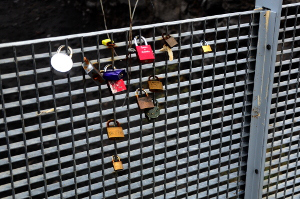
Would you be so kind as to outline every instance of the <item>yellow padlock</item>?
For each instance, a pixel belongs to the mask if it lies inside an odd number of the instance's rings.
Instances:
[[[106,46],[114,46],[114,41],[113,41],[110,39],[104,39],[103,41],[102,39],[102,44]]]
[[[201,43],[201,45],[203,53],[213,52],[212,51],[212,50],[210,46],[210,45],[207,44],[207,42],[202,40],[200,43]]]
[[[115,156],[113,154],[112,159],[113,166],[115,171],[123,170],[123,168],[122,161],[121,161],[119,156],[116,156],[116,157],[118,160],[119,161],[115,161]]]

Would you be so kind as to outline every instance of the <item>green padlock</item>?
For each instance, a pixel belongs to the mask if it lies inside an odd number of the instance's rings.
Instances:
[[[146,109],[145,112],[145,114],[149,120],[154,119],[156,119],[160,114],[160,109],[158,105],[158,101],[156,99],[155,101],[155,107],[150,109]]]

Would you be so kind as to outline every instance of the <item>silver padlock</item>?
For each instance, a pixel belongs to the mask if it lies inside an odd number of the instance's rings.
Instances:
[[[68,74],[72,68],[73,67],[72,54],[73,54],[72,49],[71,47],[68,47],[68,49],[70,52],[70,56],[64,53],[61,53],[62,48],[66,47],[63,45],[59,47],[56,54],[51,58],[51,64],[54,69],[55,73],[61,75]]]

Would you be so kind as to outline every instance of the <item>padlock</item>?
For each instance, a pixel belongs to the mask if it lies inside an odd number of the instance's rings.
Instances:
[[[110,122],[114,121],[114,119],[111,119],[107,121],[107,132],[109,140],[120,140],[124,139],[124,135],[123,128],[121,127],[119,122],[117,121],[114,122],[118,125],[116,126],[109,126]]]
[[[122,161],[121,161],[119,156],[116,156],[116,158],[113,154],[112,158],[113,168],[114,166],[114,171],[124,170],[123,169]],[[117,160],[119,161],[115,161],[115,158],[119,159]]]
[[[167,36],[166,33],[163,33],[162,36],[163,40],[164,40],[166,45],[167,45],[171,48],[178,44],[174,37],[172,37],[168,34]]]
[[[154,56],[151,46],[147,44],[147,42],[145,38],[141,36],[141,39],[144,40],[145,44],[145,45],[138,46],[137,43],[137,35],[134,39],[136,48],[136,51],[137,57],[140,63],[150,63],[154,62]]]
[[[103,41],[102,39],[102,44],[106,46],[112,47],[116,44],[113,43],[115,42],[110,39],[104,39]]]
[[[140,110],[143,110],[149,108],[153,108],[154,106],[153,101],[152,103],[152,98],[150,97],[149,96],[147,92],[142,88],[142,90],[141,88],[142,92],[145,92],[146,96],[147,97],[143,97],[139,98],[138,91],[141,89],[139,88],[138,88],[135,93],[137,100],[138,105]]]
[[[105,81],[102,76],[102,75],[98,69],[92,64],[91,63],[85,56],[84,58],[84,62],[82,64],[83,69],[85,70],[86,74],[88,74],[97,85],[102,85],[100,84],[105,82]],[[94,64],[96,64],[95,62]]]
[[[158,105],[158,101],[156,99],[155,101],[155,106],[154,108],[145,110],[145,114],[149,120],[157,118],[160,114],[160,109]]]
[[[68,54],[61,53],[62,48],[66,47],[63,45],[59,47],[56,54],[51,58],[51,64],[54,69],[55,73],[60,75],[68,74],[70,70],[71,70],[73,66],[72,55],[72,48],[68,46],[68,50],[70,51],[70,56],[66,55]]]
[[[122,79],[118,80],[112,81],[107,81],[108,86],[110,89],[112,93],[113,94],[126,90],[126,86],[124,80]]]
[[[152,77],[154,76],[149,76],[148,81],[149,90],[152,92],[159,92],[163,91],[163,85],[162,83],[157,76]],[[153,78],[152,81],[151,79],[150,81],[151,77]],[[153,79],[155,78],[155,80]]]
[[[200,43],[200,44],[202,48],[202,52],[205,53],[212,52],[212,50],[210,46],[210,45],[207,44],[207,42],[202,40]]]
[[[104,69],[103,78],[107,80],[119,80],[125,78],[126,76],[127,75],[125,70],[123,69],[116,69],[116,67],[114,67],[113,66],[113,70],[107,70],[108,67],[112,67],[112,66],[113,65],[109,64],[107,65],[106,65]]]

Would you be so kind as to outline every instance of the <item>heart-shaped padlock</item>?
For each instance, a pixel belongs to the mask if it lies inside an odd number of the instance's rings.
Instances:
[[[73,66],[73,62],[71,58],[72,58],[72,48],[68,46],[68,50],[70,51],[70,56],[67,55],[63,53],[60,53],[62,49],[62,48],[66,47],[63,45],[59,47],[56,54],[51,58],[51,63],[52,67],[56,70],[53,70],[57,73],[55,74],[68,74],[70,70],[71,70]]]
[[[158,101],[156,99],[155,102],[155,106],[154,108],[145,110],[145,114],[149,120],[154,119],[156,119],[160,114],[160,109],[158,105]]]

